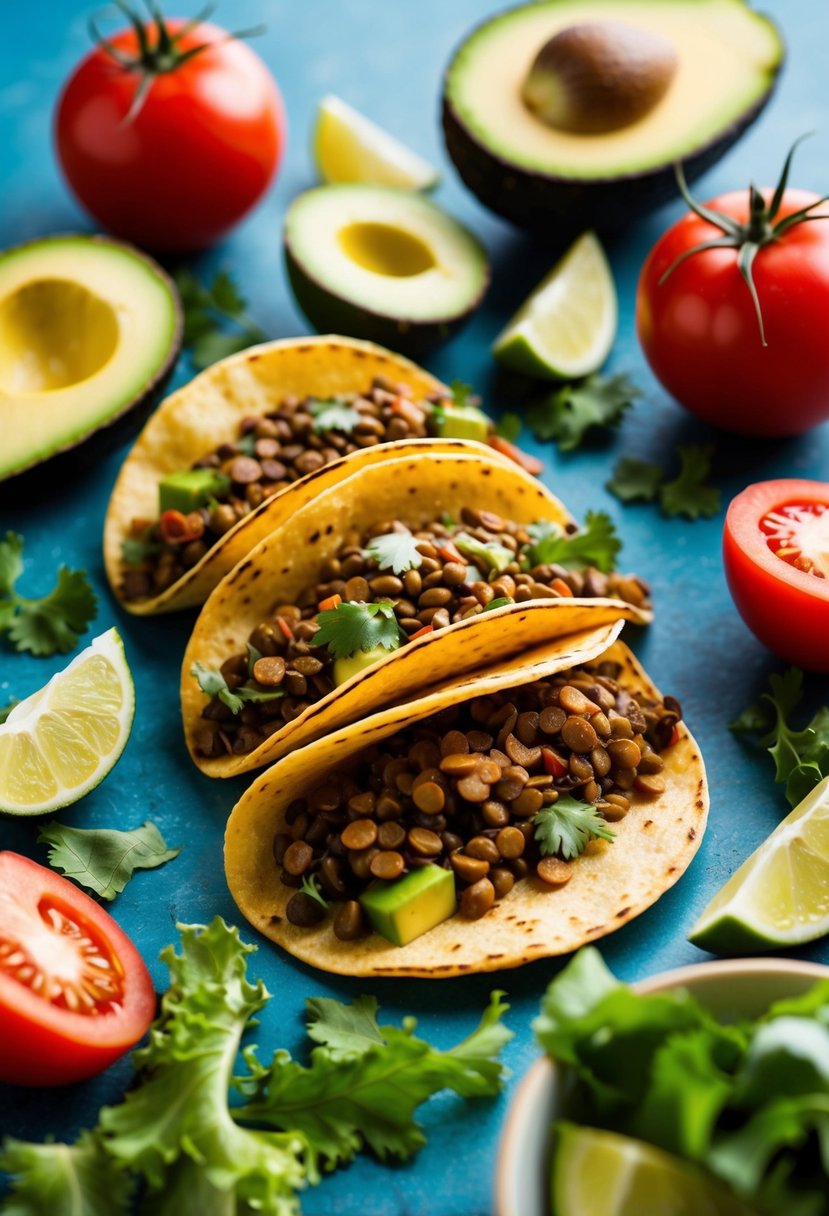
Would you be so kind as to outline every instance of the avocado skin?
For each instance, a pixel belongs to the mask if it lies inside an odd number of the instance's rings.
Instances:
[[[564,243],[590,227],[603,235],[614,235],[661,205],[678,197],[673,163],[626,175],[584,179],[558,177],[521,168],[482,146],[456,114],[446,94],[452,63],[444,76],[442,123],[447,151],[464,183],[484,206],[521,228],[548,237],[554,226],[556,239]],[[687,182],[691,184],[722,158],[760,116],[773,95],[785,61],[785,46],[779,28],[775,27],[782,54],[765,93],[748,110],[713,139],[682,161]]]
[[[308,320],[318,333],[338,333],[375,342],[402,354],[416,356],[426,353],[450,338],[466,323],[479,304],[488,286],[489,276],[488,272],[481,291],[464,312],[452,317],[410,321],[375,312],[334,295],[310,276],[285,239],[284,254],[289,280],[297,303]]]
[[[32,245],[43,245],[51,239],[64,240],[75,236],[111,247],[121,248],[150,265],[169,291],[173,302],[175,326],[166,360],[140,393],[123,407],[121,411],[87,434],[56,450],[49,456],[33,460],[31,464],[0,477],[0,502],[15,500],[22,494],[36,493],[45,487],[54,487],[57,479],[70,481],[94,473],[96,465],[111,452],[133,438],[144,423],[169,383],[182,349],[184,317],[179,293],[172,279],[156,261],[134,246],[103,235],[83,233],[67,233],[40,238],[11,247],[3,252],[12,253]]]

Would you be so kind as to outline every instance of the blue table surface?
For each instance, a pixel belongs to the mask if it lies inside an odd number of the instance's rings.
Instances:
[[[712,793],[708,833],[688,874],[645,915],[600,944],[607,961],[626,981],[707,957],[685,940],[691,924],[717,888],[774,827],[787,808],[767,758],[748,749],[725,728],[781,665],[746,631],[729,598],[720,561],[721,516],[693,523],[662,519],[652,506],[624,507],[602,487],[620,454],[665,460],[678,442],[713,442],[724,505],[749,482],[782,475],[824,479],[829,473],[829,425],[789,441],[752,442],[720,435],[697,423],[671,401],[649,373],[634,335],[633,306],[637,272],[651,243],[682,211],[675,202],[634,227],[609,250],[619,294],[621,323],[609,367],[631,372],[645,393],[610,441],[566,456],[542,446],[546,481],[580,518],[588,508],[608,510],[624,537],[623,564],[650,579],[658,617],[635,647],[659,686],[679,696],[706,760]],[[266,21],[269,31],[254,44],[280,81],[289,117],[289,145],[277,182],[258,209],[224,244],[196,264],[200,273],[229,268],[249,298],[251,315],[274,337],[305,334],[309,328],[293,303],[282,265],[280,227],[286,204],[316,180],[308,143],[316,101],[332,91],[378,120],[441,168],[444,176],[435,198],[476,231],[491,253],[494,281],[483,306],[460,336],[425,361],[437,375],[474,383],[495,412],[500,406],[488,344],[554,256],[486,212],[463,188],[442,147],[437,108],[442,70],[463,33],[498,5],[472,0],[402,2],[309,0],[291,6],[266,0],[224,0],[217,18],[234,29]],[[103,462],[95,476],[71,485],[56,480],[47,491],[0,513],[0,526],[25,533],[27,593],[45,592],[59,562],[88,570],[101,600],[93,633],[117,624],[123,635],[137,690],[137,715],[129,745],[109,779],[62,818],[79,826],[133,826],[151,817],[182,855],[162,870],[138,874],[111,909],[148,961],[159,991],[167,984],[157,953],[175,937],[175,922],[204,922],[218,914],[237,924],[241,919],[225,887],[220,849],[225,818],[245,782],[212,782],[198,773],[185,754],[178,717],[177,672],[193,615],[138,620],[121,611],[106,586],[99,549],[105,505],[126,447]],[[517,1081],[536,1055],[530,1027],[541,993],[560,963],[544,960],[508,973],[444,981],[350,981],[315,972],[263,941],[250,966],[275,995],[256,1035],[263,1048],[300,1048],[303,1001],[310,995],[354,996],[368,989],[376,993],[389,1021],[416,1014],[424,1034],[447,1046],[472,1029],[492,987],[508,990],[515,1038],[504,1053],[512,1076],[501,1099],[469,1105],[437,1098],[422,1111],[429,1143],[411,1164],[391,1170],[365,1156],[302,1197],[306,1216],[335,1212],[342,1216],[484,1216],[492,1210],[492,1178],[500,1126]],[[62,184],[50,146],[50,119],[59,85],[88,47],[87,6],[67,0],[42,0],[36,13],[27,5],[3,4],[0,48],[0,245],[90,226]],[[785,34],[790,56],[776,95],[758,124],[699,185],[707,196],[755,181],[772,184],[788,146],[803,131],[818,131],[799,151],[792,180],[823,193],[829,186],[829,128],[825,95],[826,8],[804,0],[766,0]],[[99,1106],[118,1099],[133,1072],[126,1059],[92,1082],[55,1091],[6,1090],[0,1094],[0,1128],[25,1138],[66,1137],[94,1123]],[[64,657],[40,658],[0,651],[0,702],[30,693],[67,662]],[[45,861],[33,822],[2,822],[0,844]],[[829,964],[829,945],[820,942],[797,953]],[[813,677],[809,686],[815,703],[827,701],[828,683]],[[185,383],[191,372],[183,359],[174,384]]]

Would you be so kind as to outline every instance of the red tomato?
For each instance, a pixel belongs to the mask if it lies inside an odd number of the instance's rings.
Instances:
[[[678,402],[707,422],[731,431],[758,436],[799,435],[829,417],[829,345],[825,321],[829,313],[829,218],[793,225],[779,239],[759,249],[753,264],[753,276],[762,312],[767,346],[763,346],[754,303],[738,267],[738,252],[732,248],[711,249],[688,256],[660,285],[660,278],[683,252],[723,234],[719,229],[690,212],[659,239],[644,263],[639,282],[636,309],[639,338],[654,373]],[[736,191],[714,199],[706,205],[744,223],[748,218],[748,191]],[[817,200],[813,193],[786,189],[777,220]]]
[[[142,1038],[154,1017],[156,1001],[151,978],[137,950],[112,918],[92,899],[57,873],[13,852],[0,852],[0,1082],[47,1087],[80,1080],[101,1072]]]
[[[96,220],[112,232],[151,250],[181,252],[203,249],[220,239],[259,200],[276,171],[284,144],[285,122],[282,98],[264,62],[246,45],[212,24],[200,23],[188,30],[182,20],[163,23],[178,56],[205,43],[209,47],[167,70],[152,72],[146,54],[143,63],[135,31],[127,28],[108,39],[108,46],[135,66],[124,66],[101,44],[79,64],[63,91],[56,114],[55,135],[60,162],[71,189]],[[151,49],[157,44],[160,29],[152,22],[145,27]],[[132,117],[130,111],[145,78],[148,90]]]
[[[810,480],[783,479],[757,483],[748,487],[731,502],[726,515],[723,543],[725,573],[736,607],[752,632],[778,656],[808,670],[829,672],[829,484]]]

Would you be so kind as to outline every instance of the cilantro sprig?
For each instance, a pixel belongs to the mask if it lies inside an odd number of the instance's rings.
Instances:
[[[580,381],[561,387],[530,404],[525,413],[525,419],[539,441],[554,441],[561,451],[573,451],[593,434],[619,425],[625,412],[641,396],[641,392],[624,372],[609,376],[594,374]]]
[[[246,703],[261,703],[275,700],[285,695],[285,691],[282,687],[267,689],[249,683],[243,684],[231,690],[220,670],[208,667],[199,661],[195,661],[191,667],[190,673],[197,681],[202,692],[209,697],[216,697],[231,710],[234,715],[239,714]]]
[[[770,674],[769,681],[772,691],[763,693],[758,701],[746,708],[729,726],[733,733],[758,736],[757,745],[767,748],[775,763],[775,780],[785,784],[787,801],[794,808],[829,772],[829,707],[821,707],[805,727],[798,729],[791,724],[791,717],[803,698],[803,671],[791,666],[784,674]]]
[[[529,567],[546,564],[557,564],[569,569],[578,567],[591,566],[605,573],[613,572],[622,543],[609,516],[605,512],[587,511],[583,528],[573,533],[566,533],[561,526],[551,521],[542,521],[528,525],[527,530],[533,543],[522,551],[522,556]]]
[[[22,573],[24,541],[19,534],[9,531],[0,543],[0,634],[5,633],[16,650],[44,657],[71,651],[97,613],[97,598],[84,571],[70,569],[62,564],[58,571],[56,585],[50,593],[42,597],[32,599],[21,596],[16,589],[16,583]]]
[[[661,464],[625,456],[617,462],[612,476],[605,487],[623,502],[659,502],[663,513],[667,517],[682,515],[690,520],[717,515],[721,505],[721,493],[718,488],[707,483],[714,451],[713,445],[690,444],[678,446],[676,450],[681,467],[673,480],[668,480]]]
[[[582,853],[591,839],[598,838],[613,842],[615,836],[598,810],[591,804],[581,802],[568,795],[563,795],[554,803],[538,812],[531,821],[536,827],[535,838],[543,855],[557,855],[569,861]]]
[[[169,947],[162,954],[171,978],[146,1045],[133,1055],[136,1075],[123,1100],[102,1110],[97,1127],[73,1145],[6,1140],[0,1155],[0,1167],[11,1175],[10,1211],[71,1216],[125,1216],[139,1187],[146,1212],[197,1212],[201,1216],[258,1211],[287,1216],[299,1213],[298,1191],[321,1182],[323,1171],[348,1163],[366,1148],[382,1159],[407,1160],[426,1142],[415,1113],[430,1096],[447,1090],[469,1100],[498,1094],[504,1077],[498,1055],[513,1035],[501,1022],[508,1007],[494,991],[477,1028],[454,1047],[440,1051],[415,1034],[415,1019],[406,1019],[402,1027],[379,1025],[375,999],[365,996],[348,1005],[327,997],[307,1002],[310,1062],[294,1061],[286,1050],[270,1051],[261,1064],[252,1046],[239,1057],[240,1043],[271,999],[263,983],[248,976],[248,957],[254,950],[218,917],[208,926],[180,925],[180,950]],[[262,1025],[280,1025],[280,1018],[267,1018]]]
[[[366,547],[365,554],[374,560],[380,570],[392,570],[395,575],[419,568],[424,559],[417,547],[419,542],[410,532],[389,532],[373,538]]]
[[[265,340],[268,334],[247,315],[247,303],[230,275],[224,271],[217,273],[209,285],[202,283],[189,269],[178,271],[175,278],[184,311],[184,344],[189,350],[193,366],[200,370],[225,357]]]
[[[313,401],[309,407],[309,412],[314,419],[313,429],[316,434],[321,434],[328,431],[336,431],[346,434],[350,434],[362,419],[362,415],[354,408],[341,400],[330,399]]]
[[[80,829],[52,820],[39,829],[38,843],[47,843],[49,864],[71,879],[93,891],[103,899],[111,900],[124,889],[136,870],[157,868],[179,855],[180,848],[169,849],[160,831],[154,823],[147,821],[140,827],[125,831],[112,829]]]
[[[390,650],[398,649],[402,639],[401,631],[398,625],[393,603],[385,601],[370,603],[357,603],[344,601],[335,608],[322,611],[315,617],[319,628],[311,642],[313,646],[327,646],[334,658],[347,658],[361,651],[368,652],[378,647]]]

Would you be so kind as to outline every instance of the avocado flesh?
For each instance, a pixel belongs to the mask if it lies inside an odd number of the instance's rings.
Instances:
[[[454,872],[432,864],[413,871],[403,877],[392,882],[376,881],[360,896],[360,902],[374,930],[396,946],[404,946],[453,915],[456,908]]]
[[[79,444],[128,413],[150,403],[162,388],[180,350],[181,320],[177,295],[166,275],[154,262],[127,246],[103,238],[78,236],[42,239],[0,254],[0,479],[10,477]]]
[[[672,164],[681,157],[689,181],[696,178],[725,153],[758,115],[771,95],[784,57],[784,46],[774,23],[739,0],[544,0],[508,11],[477,28],[459,48],[447,72],[443,103],[443,127],[448,150],[464,181],[485,205],[521,226],[548,230],[553,221],[561,238],[590,226],[606,231],[621,227],[677,193]],[[552,129],[528,109],[521,96],[522,84],[540,48],[558,32],[575,24],[618,20],[663,35],[678,52],[677,71],[663,98],[644,116],[627,127],[601,134],[580,135]]]
[[[332,673],[335,685],[340,685],[387,656],[392,651],[387,647],[379,644],[366,651],[361,650],[350,656],[337,658],[334,663]]]
[[[287,210],[284,232],[285,254],[290,282],[299,305],[318,332],[338,332],[379,342],[410,354],[427,350],[454,333],[480,301],[489,279],[485,250],[469,232],[430,201],[408,191],[365,185],[322,186],[300,195]]]
[[[212,498],[225,495],[231,486],[230,478],[214,469],[205,468],[179,471],[170,474],[163,478],[159,484],[159,511],[176,510],[186,514],[194,511],[206,504]]]
[[[441,438],[462,438],[486,442],[491,428],[491,419],[475,406],[460,407],[445,403],[442,407],[442,415],[436,425],[436,435]]]

